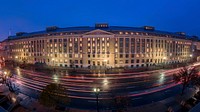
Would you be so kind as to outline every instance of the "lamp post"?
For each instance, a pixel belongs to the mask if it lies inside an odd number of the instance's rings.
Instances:
[[[191,54],[189,55],[190,59],[190,62],[194,61],[192,60],[193,56],[192,54]]]
[[[98,104],[99,100],[98,102],[99,98],[98,100],[100,89],[98,88],[94,88],[93,90],[96,96],[96,102],[97,108],[97,112],[99,112],[99,102]]]

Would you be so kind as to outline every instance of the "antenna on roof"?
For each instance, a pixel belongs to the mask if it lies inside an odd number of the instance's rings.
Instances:
[[[8,35],[11,36],[11,29],[9,29]]]

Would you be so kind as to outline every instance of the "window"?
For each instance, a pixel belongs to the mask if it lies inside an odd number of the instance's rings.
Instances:
[[[123,58],[123,54],[120,54],[120,58]]]
[[[131,57],[134,58],[134,54],[131,54]]]
[[[78,58],[78,54],[75,54],[75,58]]]
[[[126,60],[125,62],[126,64],[129,63],[129,60]]]
[[[145,62],[143,58],[142,61],[143,64]]]
[[[140,62],[138,58],[136,62],[137,63],[139,63]]]
[[[131,60],[131,63],[134,63],[134,60]]]
[[[72,54],[69,54],[69,58],[72,58]]]
[[[130,55],[126,54],[126,58],[129,58],[129,56]]]
[[[76,65],[78,62],[78,60],[75,60]]]

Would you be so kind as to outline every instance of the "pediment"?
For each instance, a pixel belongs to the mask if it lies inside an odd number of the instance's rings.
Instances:
[[[99,29],[95,30],[88,32],[82,35],[113,35],[115,34],[102,30]]]

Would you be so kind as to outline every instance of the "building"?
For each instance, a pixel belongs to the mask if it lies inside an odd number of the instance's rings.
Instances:
[[[156,30],[155,28],[150,26],[138,27],[109,26],[108,24],[96,24],[95,27],[84,26],[80,27],[75,27],[59,28],[55,26],[51,27],[47,27],[45,31],[34,32],[32,33],[20,32],[13,36],[8,36],[6,47],[10,49],[6,51],[8,55],[4,58],[7,60],[13,60],[24,63],[45,63],[51,66],[74,67],[88,67],[92,68],[101,67],[147,67],[162,64],[174,63],[187,61],[192,59],[193,53],[193,40],[190,39],[191,37],[182,32],[174,33]]]

